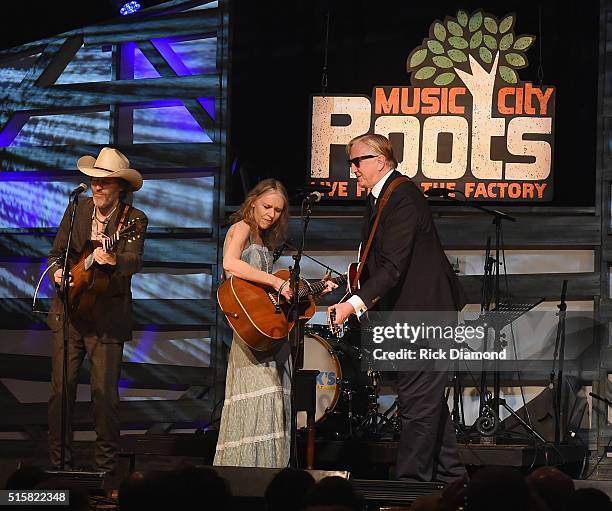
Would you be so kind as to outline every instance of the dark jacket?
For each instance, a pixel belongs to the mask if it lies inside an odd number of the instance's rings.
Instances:
[[[117,262],[111,277],[108,289],[98,296],[94,307],[93,322],[79,317],[70,318],[72,325],[83,335],[95,335],[103,342],[124,342],[132,339],[132,311],[131,276],[141,270],[145,231],[140,238],[130,243],[123,239],[118,242],[116,250]],[[78,204],[71,243],[71,248],[78,256],[91,236],[93,205],[93,198],[83,198]],[[49,262],[60,257],[67,243],[70,216],[68,207],[65,212],[49,255]],[[47,322],[52,331],[57,332],[62,326],[63,303],[57,295],[51,306]],[[107,227],[106,234],[111,235],[115,233],[123,211],[123,205],[120,204]],[[148,219],[142,211],[132,208],[125,222],[137,218]],[[52,280],[54,272],[60,267],[54,265],[49,274]]]
[[[356,294],[363,300],[367,308],[382,311],[446,311],[461,310],[465,304],[465,297],[458,280],[441,246],[428,204],[424,196],[414,183],[407,181],[394,190],[383,210],[360,282],[362,287]],[[380,201],[391,182],[401,174],[394,170],[383,186],[373,213],[367,207],[364,216],[362,230],[362,246],[364,250]]]

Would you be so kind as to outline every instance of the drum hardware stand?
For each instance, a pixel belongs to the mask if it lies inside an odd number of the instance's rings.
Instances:
[[[353,395],[355,391],[351,389],[346,385],[347,381],[339,382],[343,387],[342,393],[346,398],[348,402],[347,420],[348,432],[348,437],[352,439],[353,433]]]
[[[463,391],[463,387],[460,379],[458,367],[459,361],[455,361],[452,377],[453,401],[453,407],[450,415],[451,421],[454,425],[457,436],[465,437],[467,430],[465,422],[464,408]],[[445,401],[448,402],[448,399],[450,391],[450,386],[447,392]]]
[[[379,405],[374,406],[370,405],[370,411],[360,424],[358,429],[364,432],[368,436],[379,438],[383,436],[387,427],[391,425],[393,435],[398,434],[401,429],[401,424],[397,419],[398,403],[398,399],[396,398],[390,407],[383,413],[379,413]]]
[[[371,391],[368,396],[368,404],[367,413],[358,426],[358,430],[363,431],[367,434],[377,436],[378,434],[378,419],[383,415],[379,413],[379,407],[378,402],[379,392],[377,383],[377,379],[381,376],[378,371],[373,371],[371,367],[371,363],[368,358],[368,367],[367,374],[371,384]]]
[[[469,429],[465,422],[464,398],[463,394],[464,388],[461,381],[459,366],[460,362],[459,360],[455,360],[453,364],[453,368],[451,380],[451,385],[449,386],[445,395],[445,401],[448,402],[451,388],[453,389],[453,406],[450,415],[451,422],[453,423],[456,433],[459,438],[463,437],[466,441],[469,439]],[[463,349],[473,352],[476,351],[470,347],[465,341],[457,344]]]
[[[398,399],[396,398],[391,406],[383,413],[379,412],[380,407],[378,401],[380,391],[379,386],[380,372],[369,369],[368,376],[373,384],[370,385],[371,391],[369,395],[368,411],[366,415],[359,424],[358,430],[371,437],[380,438],[384,433],[385,428],[390,424],[392,425],[394,434],[399,432],[398,425],[395,416],[398,409]]]
[[[399,408],[399,398],[396,398],[390,407],[382,414],[381,419],[383,419],[383,423],[380,429],[380,435],[384,434],[384,430],[390,423],[392,427],[392,432],[394,436],[399,435],[401,428],[401,422],[398,416]]]

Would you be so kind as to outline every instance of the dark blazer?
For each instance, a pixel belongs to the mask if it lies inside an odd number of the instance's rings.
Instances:
[[[364,302],[367,308],[382,311],[444,311],[461,310],[465,304],[465,296],[458,280],[442,248],[433,221],[429,206],[424,196],[414,183],[407,181],[395,189],[384,208],[360,281],[362,285],[357,294]],[[362,235],[362,251],[365,247],[379,203],[391,181],[402,174],[394,170],[385,183],[373,212],[367,207],[363,218]]]
[[[109,288],[97,298],[94,309],[93,322],[76,317],[70,319],[72,324],[82,335],[96,335],[100,341],[114,343],[132,340],[132,311],[131,276],[141,269],[144,244],[144,231],[142,237],[130,243],[125,240],[120,240],[116,249],[117,263],[111,277]],[[83,198],[78,204],[71,243],[71,248],[76,254],[80,253],[91,236],[93,205],[93,198]],[[65,212],[49,255],[49,262],[60,257],[67,243],[70,216],[69,207]],[[62,328],[63,305],[61,299],[56,296],[50,309],[47,322],[52,331],[57,332]],[[107,227],[106,234],[111,235],[115,233],[123,211],[123,206],[121,203]],[[126,221],[136,218],[147,219],[146,214],[133,207]],[[51,280],[59,266],[54,266],[49,273]]]

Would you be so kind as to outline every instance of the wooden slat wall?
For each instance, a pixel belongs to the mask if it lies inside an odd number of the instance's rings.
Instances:
[[[218,203],[225,165],[227,117],[227,16],[225,2],[216,8],[179,12],[208,1],[176,0],[132,16],[76,30],[0,53],[0,67],[19,57],[41,53],[20,84],[3,91],[0,101],[0,130],[9,124],[16,132],[22,128],[28,116],[14,116],[13,112],[28,111],[40,115],[102,111],[110,111],[110,143],[128,156],[133,167],[141,170],[144,178],[165,179],[207,175],[214,177],[213,218],[205,219],[210,227],[196,229],[150,227],[145,245],[144,266],[158,272],[189,269],[213,274],[211,297],[216,284],[218,257]],[[134,388],[185,390],[185,398],[175,402],[127,401],[121,404],[121,427],[150,426],[158,422],[169,428],[174,422],[186,427],[205,422],[214,403],[214,395],[197,389],[214,387],[217,371],[213,368],[188,367],[154,364],[123,363],[122,382]],[[102,146],[89,144],[0,148],[0,178],[7,181],[64,179],[73,176],[76,160],[84,154],[97,154]],[[214,143],[133,143],[131,107],[166,99],[179,100]],[[208,330],[215,344],[217,315],[214,300],[168,300],[160,296],[156,299],[134,300],[134,329],[139,330],[181,332]],[[176,39],[180,37],[198,39],[214,37],[224,48],[217,50],[216,71],[206,74],[179,76],[150,41],[156,38]],[[13,263],[43,263],[50,248],[56,228],[33,228],[0,230],[0,263],[9,266]],[[62,84],[55,83],[83,45],[95,48],[112,47],[112,80],[99,82]],[[0,355],[0,378],[36,381],[49,381],[50,361],[48,357],[21,355]],[[32,313],[30,299],[0,299],[0,329],[15,330],[46,329],[43,315]],[[16,430],[28,424],[46,425],[46,403],[24,405],[13,403],[4,408],[2,430]],[[135,43],[159,74],[160,78],[132,79],[121,68],[122,43]],[[83,427],[91,428],[91,413],[87,404],[78,403],[75,421]],[[215,99],[215,119],[211,117],[196,99],[209,96]],[[87,383],[89,366],[85,364],[79,380]],[[49,300],[42,299],[38,304],[45,310]]]
[[[516,248],[589,248],[598,247],[601,243],[601,218],[593,212],[589,213],[572,213],[571,209],[548,214],[537,214],[530,211],[522,212],[520,207],[502,209],[517,218],[517,222],[504,222],[503,227],[504,242],[507,249]],[[482,214],[462,214],[451,206],[444,207],[436,206],[432,209],[436,215],[435,224],[445,249],[483,249],[486,245],[487,236],[491,236],[494,244],[494,230],[489,216]],[[359,243],[361,217],[358,209],[350,210],[343,208],[350,216],[333,215],[333,210],[329,207],[317,213],[322,216],[314,216],[309,223],[308,230],[307,247],[312,250],[330,251],[345,250],[355,250]],[[298,217],[291,220],[291,232],[300,233]]]
[[[172,365],[123,362],[121,372],[121,380],[127,386],[134,388],[143,388],[185,390],[192,386],[213,385],[213,368],[203,367],[189,367]],[[51,366],[49,357],[29,355],[3,354],[0,358],[0,373],[3,378],[9,378],[27,381],[49,382],[51,378]],[[89,360],[85,360],[78,379],[79,384],[89,384],[89,378],[90,364]],[[28,372],[24,374],[23,367],[28,367]]]

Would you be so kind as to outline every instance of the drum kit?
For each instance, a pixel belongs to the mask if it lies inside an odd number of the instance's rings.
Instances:
[[[319,370],[316,389],[316,430],[318,436],[328,440],[358,438],[381,439],[387,436],[397,439],[401,426],[398,414],[397,401],[381,414],[379,401],[382,378],[381,372],[362,367],[363,355],[361,351],[358,332],[345,328],[343,332],[332,333],[327,325],[313,325],[305,326],[304,345],[304,369],[312,369]],[[298,412],[298,428],[306,428],[306,412]]]

